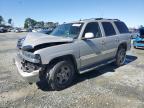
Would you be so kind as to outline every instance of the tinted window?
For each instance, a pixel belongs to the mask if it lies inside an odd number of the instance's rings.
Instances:
[[[106,36],[116,35],[116,33],[113,26],[110,22],[102,22],[102,23],[105,33]]]
[[[120,22],[116,21],[118,22],[114,22],[120,33],[129,33],[129,31],[127,27],[124,23],[119,21]]]
[[[85,29],[83,37],[85,34],[86,33],[90,32],[93,33],[96,38],[97,38],[101,37],[101,33],[98,23],[94,22],[90,22],[92,23],[88,23]]]

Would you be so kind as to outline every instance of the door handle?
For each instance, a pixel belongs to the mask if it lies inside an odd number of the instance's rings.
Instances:
[[[116,42],[119,42],[119,39],[115,39]]]

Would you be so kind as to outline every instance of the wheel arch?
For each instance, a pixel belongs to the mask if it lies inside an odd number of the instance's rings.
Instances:
[[[116,58],[116,56],[118,52],[118,51],[121,47],[126,49],[127,52],[127,43],[125,42],[123,42],[119,44],[115,55]]]
[[[77,62],[75,56],[71,54],[67,54],[67,55],[60,56],[52,59],[53,60],[50,60],[48,65],[51,66],[52,66],[59,62],[60,61],[66,60],[69,61],[74,65],[75,71],[78,71]]]
[[[125,42],[123,42],[119,44],[118,49],[118,51],[120,47],[121,49],[121,47],[126,49],[127,51],[127,43]]]

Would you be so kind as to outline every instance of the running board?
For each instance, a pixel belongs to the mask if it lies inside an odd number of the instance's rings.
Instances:
[[[79,73],[81,74],[91,71],[95,69],[106,65],[111,63],[115,61],[117,59],[111,59],[113,60],[106,61],[102,63],[97,64],[99,63],[97,63],[93,65],[93,67],[86,69],[80,69]],[[86,67],[85,66],[85,68],[86,68]]]

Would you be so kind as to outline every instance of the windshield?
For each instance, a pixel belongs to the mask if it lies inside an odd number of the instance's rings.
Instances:
[[[77,38],[81,30],[83,24],[81,23],[69,23],[67,24],[63,24],[58,26],[51,34],[51,35],[64,37]]]

